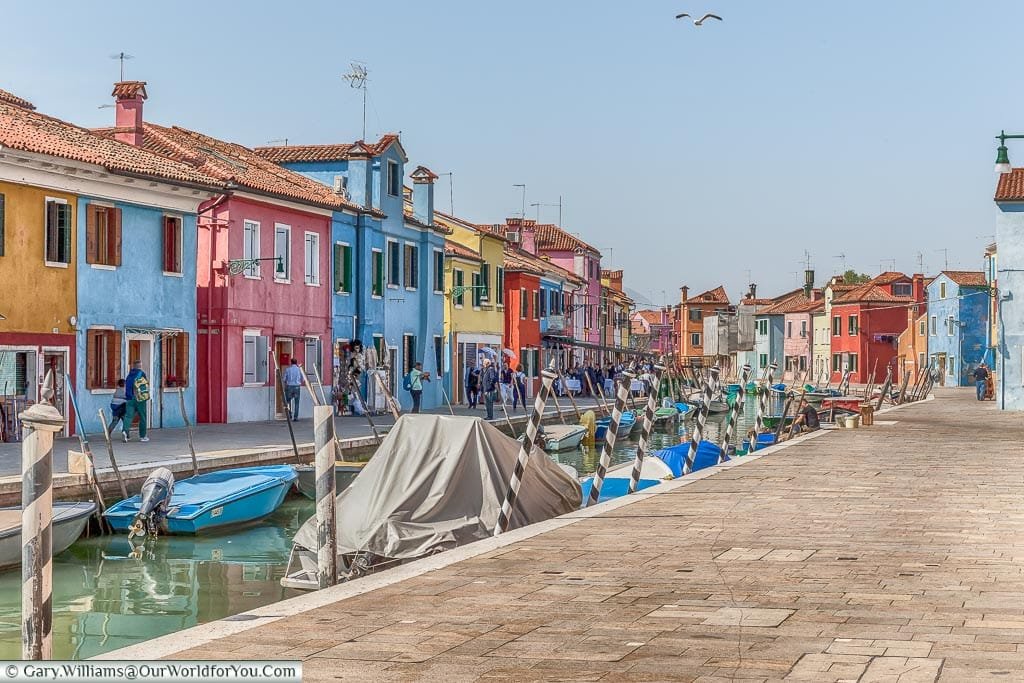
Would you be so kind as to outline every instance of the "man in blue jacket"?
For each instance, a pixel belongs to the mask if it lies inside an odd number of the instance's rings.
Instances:
[[[132,367],[125,380],[125,398],[126,404],[122,435],[125,442],[129,442],[131,428],[135,415],[139,415],[139,428],[140,442],[148,442],[147,429],[147,404],[150,398],[150,387],[148,378],[143,370],[141,361],[137,360],[132,362]]]

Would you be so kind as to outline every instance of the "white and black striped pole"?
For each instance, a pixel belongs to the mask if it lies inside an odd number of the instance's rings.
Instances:
[[[760,385],[757,387],[758,395],[757,411],[755,418],[755,429],[758,434],[763,433],[765,426],[764,419],[767,415],[769,408],[769,393],[773,378],[774,371],[777,367],[777,363],[773,362],[765,369]]]
[[[751,372],[751,365],[745,364],[742,368],[740,383],[741,389],[737,395],[733,404],[730,409],[723,437],[721,443],[721,452],[718,459],[719,465],[727,459],[727,452],[740,414],[743,408],[744,402],[744,388],[749,379]]]
[[[662,376],[665,370],[664,366],[656,364],[654,368],[654,378],[650,389],[646,406],[643,417],[642,431],[634,462],[629,485],[629,493],[634,493],[637,489],[641,474],[644,458],[648,449],[650,437],[653,427],[655,411],[656,411]]]
[[[554,381],[557,375],[549,369],[545,369],[541,374],[542,384],[540,392],[535,397],[534,408],[526,427],[526,431],[522,441],[518,457],[511,476],[508,489],[502,504],[495,529],[493,535],[499,535],[507,530],[526,468],[536,439],[539,428]]]
[[[605,442],[594,477],[587,504],[588,507],[598,502],[606,473],[610,464],[622,415],[627,403],[629,390],[634,374],[624,371],[621,378],[615,380],[615,399],[609,424],[605,434]]]
[[[66,421],[50,401],[53,395],[53,375],[51,370],[47,374],[40,392],[42,400],[20,414],[19,418],[27,432],[22,445],[22,605],[22,660],[46,660],[52,657],[52,462],[54,434],[63,429]]]
[[[315,405],[313,409],[315,453],[315,495],[317,530],[317,567],[318,587],[322,589],[337,584],[337,567],[336,539],[337,531],[336,520],[335,435],[333,417],[333,407],[329,405]]]
[[[720,370],[716,364],[710,371],[710,380],[704,383],[703,392],[701,400],[691,433],[690,445],[684,460],[682,475],[692,473],[696,454],[703,437],[711,400],[713,383],[717,382]]]
[[[844,370],[838,388],[840,395],[845,396],[849,390],[850,378],[853,373],[849,370]]]

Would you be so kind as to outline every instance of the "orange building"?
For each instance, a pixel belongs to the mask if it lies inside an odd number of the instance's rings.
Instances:
[[[704,326],[704,317],[730,308],[730,300],[722,285],[693,297],[688,296],[689,286],[681,286],[681,303],[674,308],[674,321],[673,340],[677,358],[704,357],[705,343],[703,338]]]
[[[907,313],[907,329],[900,334],[898,340],[898,376],[893,377],[893,383],[897,385],[901,384],[905,373],[910,371],[912,383],[920,370],[927,366],[928,360],[928,337],[927,322],[928,318],[925,305],[908,306]]]

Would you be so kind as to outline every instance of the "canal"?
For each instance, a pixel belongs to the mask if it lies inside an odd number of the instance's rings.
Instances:
[[[125,535],[82,538],[53,561],[54,600],[53,659],[82,659],[273,603],[298,593],[280,587],[294,534],[302,523],[315,512],[313,502],[293,493],[274,514],[259,524],[229,533],[196,537],[164,536],[148,544],[140,556],[135,556]],[[0,571],[0,659],[19,659],[21,652],[20,613],[20,570]],[[553,454],[558,462],[574,466],[582,477],[595,471],[600,450],[583,448],[572,452]],[[652,434],[652,450],[675,444],[687,436],[684,424]],[[613,454],[613,464],[628,462],[635,456],[637,440],[618,441]],[[706,438],[717,440],[724,423],[724,416],[710,416]],[[742,436],[753,421],[753,401],[749,400],[736,432]]]

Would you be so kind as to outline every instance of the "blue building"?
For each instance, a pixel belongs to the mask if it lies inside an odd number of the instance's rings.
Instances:
[[[339,211],[334,214],[332,259],[350,258],[358,285],[353,293],[335,293],[332,308],[336,364],[346,365],[349,342],[356,339],[376,349],[378,358],[389,367],[388,387],[405,408],[411,407],[411,396],[402,389],[401,379],[417,360],[423,363],[424,370],[435,374],[443,354],[444,295],[443,290],[444,231],[433,223],[433,193],[435,176],[423,167],[413,173],[413,209],[407,214],[403,209],[405,168],[408,158],[397,135],[386,135],[374,144],[364,143],[267,147],[256,149],[263,156],[335,189],[365,211],[358,213]],[[440,381],[425,385],[422,407],[439,407],[443,401]],[[372,398],[376,387],[367,385],[364,389]]]
[[[929,358],[939,374],[939,384],[947,386],[973,386],[972,372],[986,357],[990,344],[989,308],[990,304],[989,289],[984,271],[943,271],[927,286],[928,316],[928,350]]]
[[[773,361],[778,367],[774,374],[775,381],[781,381],[784,370],[784,313],[771,313],[771,306],[762,311],[756,312],[754,320],[754,356],[756,364],[753,368],[752,378],[758,379],[763,375],[764,371]]]

